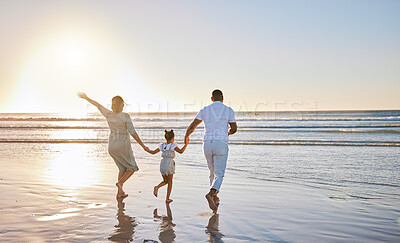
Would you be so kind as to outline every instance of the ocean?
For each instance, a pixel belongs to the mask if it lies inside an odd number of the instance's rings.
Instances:
[[[370,219],[380,225],[378,230],[374,231],[372,226],[366,226],[366,235],[352,237],[350,232],[347,237],[337,238],[327,235],[316,238],[325,241],[347,240],[356,241],[360,239],[371,240],[389,240],[400,239],[400,189],[400,110],[383,110],[381,111],[316,111],[270,112],[235,112],[239,131],[230,137],[229,147],[230,151],[226,176],[233,175],[256,184],[261,182],[264,186],[270,183],[307,188],[326,198],[335,202],[354,202],[381,208],[370,211],[378,214],[391,215],[386,217]],[[74,148],[91,147],[91,153],[99,153],[108,160],[105,149],[109,132],[105,119],[98,113],[91,113],[80,117],[66,114],[36,113],[1,113],[0,118],[0,140],[3,167],[12,153],[14,159],[27,154],[37,154],[42,149],[47,151],[51,148],[59,152],[65,147]],[[196,113],[170,113],[130,113],[133,123],[140,137],[150,148],[154,148],[163,141],[164,129],[174,129],[175,139],[181,145],[187,127],[194,118]],[[202,123],[193,134],[187,151],[177,163],[177,168],[191,168],[195,171],[208,171],[201,150],[203,130]],[[138,160],[139,168],[156,168],[159,158],[149,160],[138,151],[139,147],[135,145],[134,153]],[[103,183],[96,178],[96,183]],[[289,242],[294,240],[288,236]]]
[[[238,132],[230,138],[230,145],[235,147],[234,153],[241,153],[240,161],[230,162],[236,165],[228,168],[244,176],[265,180],[275,180],[299,183],[336,190],[340,188],[352,188],[349,197],[370,198],[400,197],[400,111],[326,111],[280,112],[236,112]],[[107,143],[109,131],[106,121],[99,112],[88,114],[84,117],[74,117],[69,115],[45,113],[35,114],[4,114],[0,115],[0,144],[26,143]],[[182,141],[187,127],[197,113],[131,113],[131,118],[142,140],[146,143],[163,143],[163,129],[174,129],[178,143]],[[191,144],[201,144],[203,133],[202,123],[191,137]]]

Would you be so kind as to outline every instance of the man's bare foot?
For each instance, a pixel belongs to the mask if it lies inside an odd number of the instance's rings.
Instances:
[[[219,205],[216,205],[216,207],[213,211],[214,214],[217,214],[217,211],[219,207]]]
[[[170,203],[174,201],[171,199],[166,199],[166,203]]]
[[[214,202],[217,207],[219,206],[220,200],[218,196],[216,195],[214,195]]]
[[[118,182],[117,181],[116,185],[118,189],[118,193],[122,195],[125,195],[125,193],[122,188],[122,185]]]
[[[159,187],[155,186],[153,192],[153,194],[156,198],[158,195],[158,188]]]
[[[212,195],[209,193],[205,195],[206,200],[207,199],[210,209],[212,209],[214,211],[218,210],[217,209],[217,208],[214,202]]]

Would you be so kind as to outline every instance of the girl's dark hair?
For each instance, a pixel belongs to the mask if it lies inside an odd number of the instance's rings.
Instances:
[[[167,131],[168,130],[164,130],[165,134],[165,139],[168,141],[172,139],[173,137],[174,139],[174,134],[173,130]]]

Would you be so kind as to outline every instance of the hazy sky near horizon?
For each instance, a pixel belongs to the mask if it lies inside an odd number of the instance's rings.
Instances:
[[[210,92],[217,87],[224,92],[225,102],[238,111],[263,110],[400,109],[400,0],[342,0],[330,1],[308,0],[196,1],[24,1],[0,1],[0,112],[84,112],[88,109],[86,103],[76,97],[76,91],[84,91],[92,98],[105,105],[109,104],[112,96],[121,95],[128,104],[127,111],[194,111],[210,102]]]

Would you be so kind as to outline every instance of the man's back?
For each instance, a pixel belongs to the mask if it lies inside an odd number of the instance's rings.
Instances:
[[[225,105],[220,101],[216,101],[210,105],[205,107],[197,113],[196,119],[204,121],[205,125],[205,130],[204,141],[218,140],[223,142],[228,143],[228,124],[235,122],[234,111],[229,107]]]

